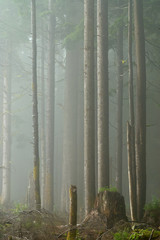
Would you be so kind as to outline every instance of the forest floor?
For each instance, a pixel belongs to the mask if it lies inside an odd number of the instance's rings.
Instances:
[[[66,225],[66,221],[62,218],[49,213],[46,211],[27,210],[19,212],[5,212],[0,209],[0,239],[3,240],[48,240],[61,239],[59,240],[67,239],[67,235],[70,229],[69,225]],[[158,226],[160,224],[154,225],[149,225],[146,223],[136,223],[127,222],[122,220],[115,224],[113,228],[107,230],[107,220],[104,215],[100,214],[96,211],[92,211],[82,222],[82,223],[77,225],[76,230],[76,238],[74,239],[81,240],[85,239],[90,240],[128,240],[126,239],[133,240],[143,239],[145,240],[160,239],[160,230]],[[76,229],[72,229],[73,231]]]

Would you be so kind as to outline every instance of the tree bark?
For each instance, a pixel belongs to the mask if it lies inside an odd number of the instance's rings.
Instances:
[[[39,155],[39,142],[38,123],[38,109],[37,90],[37,55],[36,30],[36,0],[32,0],[32,85],[33,105],[33,117],[32,115],[33,123],[33,142],[34,162],[34,168],[33,172],[35,185],[35,197],[36,209],[39,210],[41,209],[40,186],[40,177],[39,179],[40,174],[39,167],[40,169],[39,162],[40,162]]]
[[[56,21],[53,8],[54,1],[53,0],[49,0],[49,13],[50,11],[49,18],[49,45],[48,54],[49,52],[48,61],[48,72],[47,93],[47,98],[46,102],[47,108],[46,131],[46,170],[45,177],[46,175],[45,182],[45,208],[50,211],[52,212],[53,210],[53,179],[54,151],[54,119],[55,99],[55,29]]]
[[[146,76],[145,53],[145,40],[144,35],[143,12],[143,1],[135,0],[134,1],[134,13],[135,35],[136,57],[137,78],[136,85],[136,135],[135,139],[136,155],[136,167],[137,189],[137,212],[138,220],[142,219],[143,215],[143,211],[146,199]]]
[[[109,187],[109,105],[108,74],[108,0],[98,0],[97,3],[97,108],[98,106],[97,113],[97,128],[98,134],[97,132],[98,152],[98,189],[107,186]]]
[[[45,46],[44,29],[44,20],[42,19],[41,23],[42,28],[41,35],[41,128],[40,132],[41,138],[40,137],[41,155],[41,204],[43,209],[45,207],[44,202],[45,204],[45,181],[46,165],[46,153],[45,146],[46,148],[45,133]]]
[[[84,99],[83,80],[83,74],[82,76],[83,70],[83,51],[80,50],[84,47],[83,46],[82,40],[79,45],[78,54],[79,58],[78,85],[78,91],[77,110],[77,181],[78,207],[78,211],[82,213],[82,210],[84,206],[84,181],[81,180],[84,179],[84,162],[81,160],[84,159],[84,150],[83,152],[84,146],[84,140],[83,142],[84,136],[84,123],[83,118],[84,114],[83,107]]]
[[[3,140],[2,147],[2,184],[1,203],[5,206],[7,206],[10,202],[11,182],[11,85],[12,71],[11,67],[12,55],[12,45],[9,40],[9,43],[7,43],[6,49],[8,48],[9,50],[6,55],[7,55],[5,63],[4,62],[5,67],[3,75],[3,111],[2,122],[3,126],[2,131]]]
[[[62,197],[62,207],[65,208],[65,204],[68,194],[68,190],[70,185],[76,185],[77,183],[77,131],[76,133],[77,125],[77,80],[78,65],[77,63],[78,59],[77,48],[73,48],[75,49],[67,49],[66,52],[66,69],[65,76],[64,109],[64,123],[63,146],[63,174],[62,179],[63,177],[62,183],[63,181],[62,192],[62,196],[66,196],[64,197],[66,198]]]
[[[134,95],[133,76],[133,72],[132,53],[132,0],[129,0],[128,3],[128,54],[129,74],[129,110],[130,116],[129,120],[130,124],[128,122],[127,125],[127,137],[128,145],[127,143],[128,149],[128,170],[129,186],[130,206],[131,218],[134,222],[137,218],[137,211],[136,192],[136,173],[135,154],[135,128],[134,109]]]
[[[136,188],[135,169],[134,167],[135,163],[135,159],[133,159],[133,150],[132,152],[133,146],[133,139],[132,132],[133,134],[132,127],[127,121],[127,141],[128,159],[128,170],[129,188],[130,205],[131,219],[132,221],[136,221],[137,217],[136,206],[137,203],[136,198]]]
[[[81,55],[80,51],[81,51],[78,39],[74,44],[66,46],[66,62],[65,71],[64,94],[64,113],[63,136],[63,174],[62,179],[63,177],[62,183],[63,181],[62,188],[62,196],[66,195],[66,199],[68,199],[68,190],[70,185],[77,185],[78,175],[78,147],[79,149],[78,142],[78,135],[77,131],[78,125],[78,107],[79,109],[78,100],[79,95],[78,88],[78,84],[80,77],[79,71],[80,67],[80,63]],[[69,6],[66,9],[66,22],[71,24],[75,26],[80,23],[81,16],[78,12],[81,5],[77,2],[73,2],[71,1]],[[66,201],[64,197],[62,197],[62,207],[65,208]],[[82,151],[82,147],[80,150]],[[67,206],[68,208],[68,203]]]
[[[122,16],[123,12],[122,7],[122,0],[119,0],[118,3],[118,14],[119,18],[122,18],[118,21],[120,21],[118,29],[117,52],[118,73],[118,80],[117,95],[118,93],[117,100],[117,188],[118,192],[122,193],[122,167],[123,143],[123,62],[123,23]]]
[[[95,119],[94,86],[94,0],[85,0],[84,3],[84,173],[85,195],[85,213],[88,214],[91,210],[94,204],[95,196]]]

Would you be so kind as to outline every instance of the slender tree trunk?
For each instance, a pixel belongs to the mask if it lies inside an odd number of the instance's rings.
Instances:
[[[64,105],[63,138],[63,161],[62,172],[63,170],[62,179],[62,183],[61,202],[62,210],[68,211],[69,204],[68,200],[69,200],[68,190],[71,185],[77,185],[77,139],[76,137],[77,121],[77,75],[78,71],[77,70],[78,66],[77,61],[78,60],[77,49],[75,46],[66,46],[65,82],[64,83]],[[66,22],[75,25],[77,21],[77,14],[75,17],[75,12],[77,12],[77,3],[70,4],[72,3],[69,0],[69,5],[65,6],[66,16]],[[70,12],[74,13],[71,16]]]
[[[39,143],[38,124],[38,109],[37,90],[37,52],[36,33],[36,0],[32,0],[32,85],[33,105],[33,141],[34,161],[34,169],[33,174],[34,172],[35,191],[35,197],[36,209],[39,210],[41,209],[40,187],[40,180],[39,161],[40,163],[39,156]]]
[[[144,35],[143,12],[143,1],[135,0],[134,1],[134,12],[135,34],[136,56],[137,77],[136,86],[136,135],[135,139],[136,153],[136,167],[137,189],[137,212],[138,220],[142,219],[143,215],[143,211],[146,199],[146,76],[145,53],[145,40]]]
[[[77,110],[77,182],[78,202],[78,211],[80,211],[82,215],[82,210],[84,206],[84,182],[81,180],[84,179],[84,162],[81,160],[84,159],[84,150],[83,152],[84,146],[84,140],[83,142],[84,136],[84,123],[83,119],[84,113],[83,108],[84,104],[84,100],[83,81],[83,74],[82,76],[83,70],[83,51],[80,50],[83,48],[83,43],[81,42],[79,46],[78,53],[79,62],[78,81],[78,91]],[[80,214],[79,215],[81,218]]]
[[[10,43],[10,46],[7,46],[6,49],[8,48],[10,52],[7,52],[6,62],[4,63],[5,65],[3,80],[3,114],[2,121],[3,127],[2,132],[3,132],[2,153],[2,184],[1,203],[5,206],[7,206],[10,202],[11,181],[11,170],[10,172],[11,166],[11,85],[12,71],[11,67],[12,55],[12,47]]]
[[[55,38],[54,33],[55,35],[55,29],[56,21],[54,13],[54,8],[53,6],[54,2],[53,0],[49,0],[49,12],[50,10],[49,19],[49,41],[48,72],[47,95],[47,104],[46,102],[47,107],[46,138],[46,170],[45,189],[46,191],[45,196],[46,194],[45,200],[46,198],[45,204],[45,208],[50,211],[53,211],[53,175],[54,155],[54,119],[55,99]]]
[[[41,24],[42,22],[41,28],[42,26],[41,39],[41,128],[40,132],[41,136],[41,202],[42,208],[44,208],[45,198],[45,167],[46,163],[45,160],[46,156],[45,151],[45,47],[44,30],[44,23],[43,18]]]
[[[85,195],[85,213],[88,214],[91,210],[93,206],[95,198],[95,113],[94,90],[94,0],[85,0],[84,3],[84,173]]]
[[[98,107],[97,114],[97,128],[98,132],[97,136],[98,146],[98,189],[99,189],[105,186],[109,186],[109,102],[108,79],[108,0],[98,0],[97,3],[97,93],[97,102]]]
[[[123,58],[123,23],[122,16],[123,12],[122,9],[122,5],[123,1],[121,0],[119,0],[118,3],[118,15],[120,19],[121,17],[118,30],[118,41],[117,52],[118,72],[118,82],[117,95],[118,93],[117,102],[117,188],[118,192],[122,193],[122,165],[123,145],[123,64],[122,66]]]
[[[136,195],[136,173],[135,154],[135,129],[134,110],[134,95],[133,76],[133,72],[132,53],[132,0],[129,0],[128,3],[128,54],[129,74],[129,103],[130,121],[130,125],[129,122],[127,126],[128,138],[128,170],[129,186],[130,206],[131,218],[134,222],[137,218],[137,211],[136,206],[137,208]]]

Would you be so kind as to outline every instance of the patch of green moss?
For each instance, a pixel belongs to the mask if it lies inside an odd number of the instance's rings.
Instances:
[[[110,188],[107,186],[100,188],[99,191],[100,192],[108,191],[113,192],[117,192],[117,191],[116,187],[110,187]]]

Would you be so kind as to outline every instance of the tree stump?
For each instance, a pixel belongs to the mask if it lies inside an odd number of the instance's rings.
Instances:
[[[72,186],[72,184],[69,191],[70,199],[70,207],[69,220],[69,224],[71,228],[69,232],[68,231],[67,240],[72,240],[76,239],[76,233],[77,217],[77,190],[76,186]]]
[[[127,221],[125,206],[124,198],[121,194],[117,192],[113,192],[106,190],[104,191],[99,193],[96,199],[94,208],[100,213],[103,214],[107,217],[107,228],[112,228],[117,221],[123,220]]]

